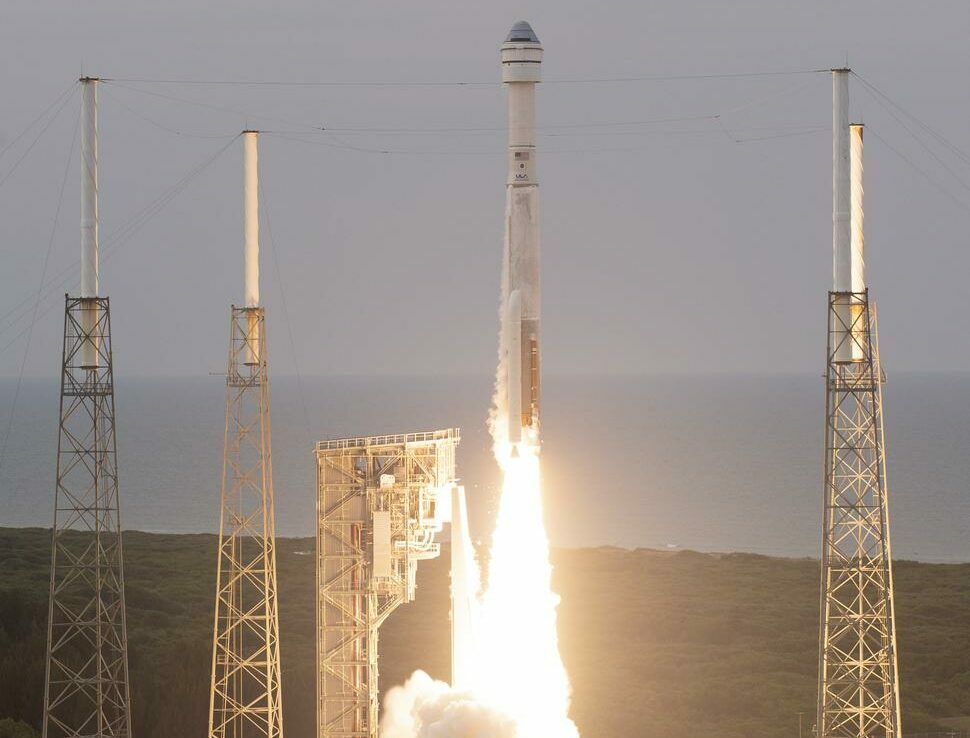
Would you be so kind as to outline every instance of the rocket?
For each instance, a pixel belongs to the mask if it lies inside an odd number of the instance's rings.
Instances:
[[[535,122],[535,88],[541,77],[542,47],[532,27],[524,20],[514,24],[501,48],[502,79],[507,92],[508,122],[507,179],[501,310],[501,344],[505,369],[506,408],[508,413],[508,439],[514,449],[524,440],[532,445],[539,442],[540,362],[540,300],[538,192]]]

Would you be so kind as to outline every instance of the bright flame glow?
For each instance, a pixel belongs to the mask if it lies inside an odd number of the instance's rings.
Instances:
[[[559,653],[556,624],[557,595],[552,592],[548,540],[543,522],[538,447],[523,442],[514,454],[508,443],[495,445],[504,474],[503,490],[491,548],[487,590],[467,603],[473,610],[469,631],[454,633],[462,642],[460,651],[474,662],[460,665],[464,683],[450,686],[418,671],[402,686],[391,689],[385,698],[381,732],[382,738],[579,738],[578,730],[568,716],[570,690],[568,678]],[[469,579],[478,579],[469,538],[452,539],[452,545],[464,546],[463,559],[470,561],[474,570]]]
[[[504,484],[489,563],[488,589],[482,596],[477,634],[477,662],[472,690],[476,696],[513,718],[518,726],[517,735],[530,738],[575,738],[579,733],[568,716],[570,687],[558,649],[556,609],[560,598],[550,590],[552,569],[549,559],[549,545],[543,522],[538,448],[520,443],[518,453],[499,460],[504,470]]]
[[[569,719],[570,685],[558,648],[556,608],[560,599],[552,590],[548,539],[543,518],[537,428],[523,428],[522,442],[513,447],[508,438],[508,325],[502,324],[496,390],[489,420],[495,456],[504,474],[502,494],[491,547],[486,590],[478,598],[468,596],[467,631],[454,631],[456,653],[467,654],[472,663],[454,665],[460,682],[450,687],[417,671],[405,685],[388,691],[381,728],[382,738],[580,738],[575,724]],[[466,584],[479,581],[470,538],[453,536],[451,544],[464,546],[459,559],[471,569],[461,574]]]

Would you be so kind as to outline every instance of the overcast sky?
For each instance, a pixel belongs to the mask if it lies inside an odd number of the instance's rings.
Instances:
[[[241,144],[232,136],[250,125],[267,131],[259,144],[264,198],[262,274],[274,373],[315,375],[486,373],[494,368],[504,192],[504,96],[499,81],[498,48],[515,19],[530,19],[546,50],[538,103],[542,221],[544,370],[553,373],[600,372],[821,371],[824,358],[826,293],[831,279],[831,85],[828,73],[672,79],[685,76],[826,69],[847,62],[905,113],[851,79],[852,118],[866,122],[867,276],[879,306],[883,360],[891,370],[970,370],[970,43],[970,3],[954,2],[590,2],[577,0],[361,2],[49,2],[5,0],[0,15],[0,68],[4,68],[0,150],[83,73],[115,79],[334,82],[486,82],[478,85],[198,85],[116,80],[101,87],[103,290],[112,300],[117,373],[128,375],[203,374],[225,366],[229,304],[242,298]],[[17,376],[77,119],[77,90],[56,117],[47,116],[0,157],[0,316],[25,306],[0,322],[0,375]],[[58,371],[64,290],[77,285],[73,279],[41,300],[25,374],[50,376]],[[78,254],[78,167],[74,149],[47,269],[48,279],[72,269]],[[225,146],[229,147],[132,234],[138,215]],[[582,83],[575,80],[652,77],[665,80]]]

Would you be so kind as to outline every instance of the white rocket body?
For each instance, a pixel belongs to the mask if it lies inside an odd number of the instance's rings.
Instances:
[[[514,25],[501,49],[502,77],[507,91],[508,113],[508,168],[502,296],[502,345],[505,355],[508,422],[508,441],[514,445],[524,441],[537,445],[539,438],[540,328],[539,228],[535,120],[535,88],[541,77],[542,48],[536,35],[528,23],[521,21]]]

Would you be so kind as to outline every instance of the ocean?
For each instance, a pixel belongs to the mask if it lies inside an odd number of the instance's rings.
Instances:
[[[750,552],[795,557],[819,555],[822,496],[823,379],[807,375],[754,375],[640,376],[547,376],[543,385],[543,484],[549,535],[554,545],[568,547],[609,546]],[[430,378],[271,378],[274,472],[279,536],[312,536],[315,505],[313,443],[318,439],[460,427],[459,473],[467,489],[474,536],[487,537],[495,514],[498,477],[485,424],[493,380],[485,376]],[[211,532],[217,530],[224,421],[224,382],[216,376],[192,378],[120,378],[116,390],[122,516],[124,528],[160,532]],[[890,376],[884,394],[893,557],[935,562],[970,562],[970,374],[902,374]],[[0,473],[0,526],[51,526],[57,431],[57,379],[24,379]],[[0,379],[0,431],[6,428],[16,380]]]

